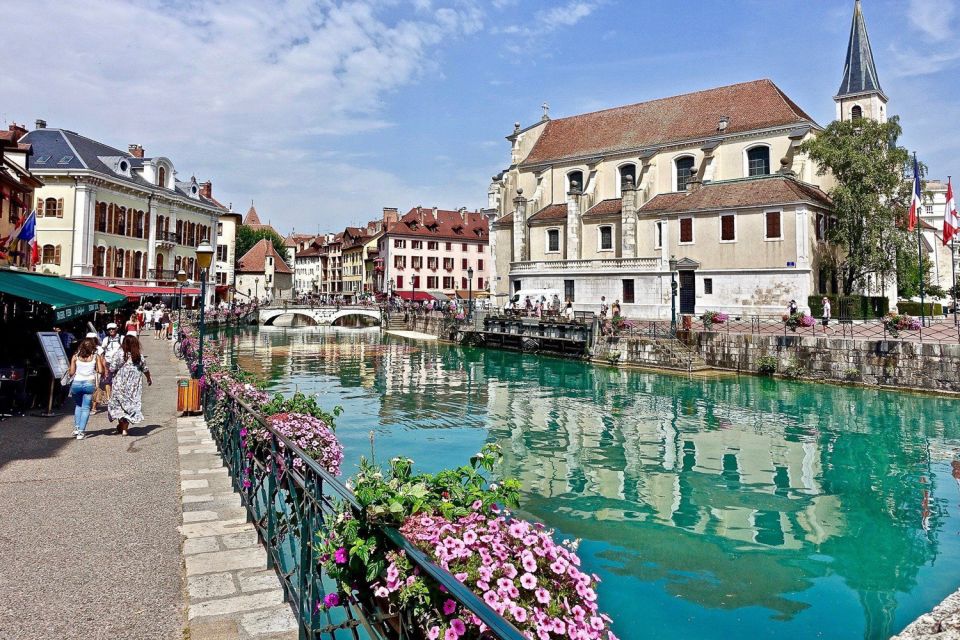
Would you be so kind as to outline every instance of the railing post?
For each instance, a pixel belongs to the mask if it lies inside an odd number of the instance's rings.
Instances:
[[[276,531],[276,518],[274,506],[277,492],[276,473],[277,468],[276,441],[275,436],[271,435],[270,442],[271,460],[267,472],[266,502],[267,520],[267,534],[265,542],[268,548],[273,545]],[[267,568],[274,568],[274,561],[272,553],[267,552]]]

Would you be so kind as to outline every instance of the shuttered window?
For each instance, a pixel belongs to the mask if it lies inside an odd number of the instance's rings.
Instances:
[[[778,211],[765,212],[765,224],[766,228],[765,239],[781,239],[781,213]]]
[[[679,220],[680,234],[680,243],[693,243],[693,218],[683,218]]]
[[[732,214],[721,215],[721,241],[735,241],[735,216]]]

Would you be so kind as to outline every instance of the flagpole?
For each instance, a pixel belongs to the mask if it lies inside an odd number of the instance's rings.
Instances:
[[[917,231],[918,253],[918,269],[921,317],[921,326],[926,326],[925,318],[924,297],[923,279],[924,274],[922,261],[923,255],[921,228],[922,219],[920,206],[918,206],[916,214],[917,216]],[[919,169],[916,156],[916,152],[914,152],[914,164],[915,172],[919,173]],[[915,185],[919,180],[919,174],[915,178]]]
[[[953,312],[955,325],[958,325],[957,294],[956,259],[956,249],[955,245],[956,239],[956,230],[951,236],[951,291],[953,299]],[[952,176],[948,176],[948,187],[952,188]],[[945,209],[951,207],[948,201],[945,205]],[[950,212],[945,210],[945,216]]]

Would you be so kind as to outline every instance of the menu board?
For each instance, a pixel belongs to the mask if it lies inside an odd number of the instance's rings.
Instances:
[[[46,359],[55,379],[62,378],[69,368],[69,360],[63,346],[59,334],[55,332],[38,332],[37,334]]]

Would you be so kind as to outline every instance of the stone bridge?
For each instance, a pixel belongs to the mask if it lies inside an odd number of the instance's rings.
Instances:
[[[298,319],[305,320],[307,324],[322,325],[331,325],[343,318],[354,316],[368,317],[380,324],[381,318],[380,308],[372,306],[312,306],[287,305],[259,309],[258,324],[269,326],[296,322]],[[279,323],[277,321],[282,318]]]

